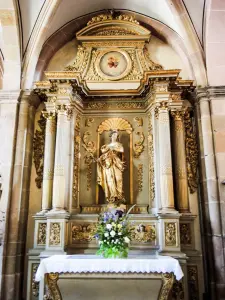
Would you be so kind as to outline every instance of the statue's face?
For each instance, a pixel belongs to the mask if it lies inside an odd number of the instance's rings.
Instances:
[[[118,133],[117,132],[113,132],[111,138],[112,142],[116,142],[118,138]]]

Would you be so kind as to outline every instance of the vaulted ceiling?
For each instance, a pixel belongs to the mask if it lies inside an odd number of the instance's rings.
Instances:
[[[75,18],[76,18],[89,13],[105,9],[109,9],[128,10],[135,13],[136,12],[150,17],[160,21],[168,26],[181,35],[182,33],[175,17],[170,7],[173,5],[173,1],[165,0],[90,0],[61,0],[55,14],[52,19],[51,23],[46,27],[46,39],[61,27]],[[23,39],[23,52],[25,51],[28,43],[34,26],[38,16],[46,1],[47,0],[19,0],[19,4],[21,16]],[[203,42],[203,28],[204,6],[205,0],[183,0],[185,7],[201,43]]]

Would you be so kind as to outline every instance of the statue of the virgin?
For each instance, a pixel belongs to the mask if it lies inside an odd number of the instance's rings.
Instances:
[[[120,203],[125,201],[124,197],[123,186],[123,173],[125,168],[124,155],[124,150],[123,146],[119,141],[119,136],[117,130],[113,130],[111,133],[111,141],[109,144],[101,146],[101,153],[102,153],[97,162],[97,181],[99,185],[103,188],[107,202],[112,203]]]

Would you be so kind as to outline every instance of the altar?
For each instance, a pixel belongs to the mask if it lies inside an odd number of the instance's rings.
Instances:
[[[65,46],[68,55],[60,56],[60,61],[53,57],[54,69],[50,64],[43,75],[43,80],[35,82],[33,92],[41,101],[35,116],[35,122],[33,148],[33,162],[31,176],[28,236],[34,236],[28,240],[27,279],[27,300],[49,299],[49,294],[59,291],[55,284],[57,280],[64,300],[70,300],[72,294],[68,291],[83,290],[82,295],[87,298],[89,293],[99,300],[101,296],[98,292],[108,284],[106,291],[114,286],[113,281],[124,291],[133,288],[129,300],[134,295],[146,294],[151,284],[150,294],[157,298],[164,290],[164,284],[172,285],[172,300],[187,300],[190,294],[193,299],[200,299],[202,288],[202,263],[198,207],[198,150],[195,129],[195,120],[191,95],[195,88],[193,79],[187,78],[182,79],[182,74],[187,74],[179,68],[164,67],[159,61],[154,61],[159,45],[148,26],[143,26],[133,17],[111,12],[92,18],[83,28],[73,34],[75,43]],[[118,207],[129,213],[131,223],[129,254],[134,258],[125,260],[98,260],[98,267],[112,263],[106,273],[103,269],[92,272],[88,269],[71,273],[70,266],[96,266],[97,258],[92,259],[87,256],[95,254],[100,246],[94,237],[100,214]],[[35,280],[37,270],[47,268],[44,273],[61,275],[46,275],[49,282],[55,288],[50,291],[46,289],[43,279],[39,283]],[[109,299],[120,298],[115,289],[110,291]],[[174,265],[181,267],[184,277],[177,276]],[[113,267],[121,267],[124,263],[125,269],[111,272]],[[63,270],[58,269],[60,262],[69,268]],[[79,260],[72,257],[79,254],[87,255]],[[172,269],[165,269],[164,262],[173,265]],[[51,264],[46,267],[44,263],[48,257]],[[58,262],[54,261],[56,255],[61,255]],[[158,258],[152,259],[143,258],[151,255]],[[55,299],[61,299],[59,293]],[[71,280],[71,287],[67,286]]]
[[[179,281],[183,277],[183,273],[179,263],[176,259],[170,257],[156,256],[131,256],[126,259],[106,259],[91,255],[72,255],[68,256],[62,255],[56,255],[42,260],[35,276],[35,281],[42,281],[45,279],[48,287],[54,300],[61,300],[65,299],[62,295],[56,281],[60,279],[66,281],[75,279],[73,286],[70,290],[70,296],[67,289],[66,300],[72,297],[76,299],[83,300],[94,299],[98,300],[105,299],[116,299],[120,300],[131,299],[141,300],[142,299],[161,300],[165,300],[169,299],[170,293],[175,280]],[[143,281],[148,280],[148,290],[145,295],[144,289],[140,290],[140,288],[132,291],[132,294],[124,291],[123,280],[126,284],[130,280],[133,284],[128,288],[132,290],[132,285],[138,282],[140,286]],[[87,279],[97,280],[100,285],[100,294],[95,298],[93,294],[87,294],[87,289],[91,289],[87,283]],[[107,281],[112,281],[112,285],[115,286],[117,291],[119,290],[119,294],[115,297],[115,291],[106,288]],[[86,279],[85,292],[80,290],[82,285],[80,284],[76,287],[76,281],[81,281]],[[153,280],[152,283],[157,285],[157,280],[160,281],[158,295],[156,288],[150,289],[150,280]],[[40,293],[39,300],[43,299],[44,295]],[[119,279],[120,285],[117,284]],[[134,296],[135,291],[136,295]],[[96,291],[96,283],[95,288]]]

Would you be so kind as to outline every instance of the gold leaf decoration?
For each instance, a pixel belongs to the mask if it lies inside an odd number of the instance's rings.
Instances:
[[[131,124],[126,120],[122,118],[109,118],[101,123],[98,128],[98,131],[101,135],[103,131],[118,130],[125,131],[129,134],[131,134],[132,130],[133,130]]]
[[[134,156],[135,158],[139,158],[139,157],[144,150],[144,139],[145,141],[144,133],[142,132],[135,132],[139,137],[140,135],[140,141],[139,139],[136,143],[135,141],[134,148]]]
[[[76,205],[78,205],[79,199],[79,161],[80,145],[81,141],[80,132],[80,127],[81,117],[79,113],[76,117],[76,120],[74,134],[74,158],[73,177],[73,201],[74,201]]]
[[[177,240],[176,234],[177,230],[176,227],[176,223],[172,222],[166,222],[165,225],[165,245],[171,247],[172,247],[176,246]]]
[[[147,243],[155,240],[156,238],[156,232],[155,225],[151,225],[147,224],[148,225],[139,224],[141,225],[134,226],[131,234],[131,240],[134,242]]]
[[[148,117],[148,149],[149,167],[149,194],[150,202],[154,201],[155,197],[155,182],[154,175],[155,177],[154,166],[154,152],[153,137],[152,118],[151,114],[149,114]]]
[[[89,141],[89,136],[90,138],[91,134],[89,131],[85,131],[83,135],[83,143],[82,145],[86,151],[86,153],[84,157],[85,164],[87,165],[87,191],[89,191],[91,186],[92,168],[92,163],[94,159],[94,155],[96,151],[96,146],[94,141]]]
[[[44,157],[45,137],[46,120],[44,116],[41,114],[40,118],[38,121],[38,123],[40,130],[38,128],[35,132],[33,143],[33,155],[34,163],[36,171],[37,177],[35,178],[36,186],[40,189],[42,185],[43,177]]]
[[[195,192],[198,186],[198,178],[197,174],[198,166],[198,149],[197,145],[196,136],[193,125],[193,121],[189,111],[186,111],[184,115],[184,119],[185,131],[186,134],[185,139],[186,157],[187,163],[187,167],[188,183],[190,190],[191,194]]]
[[[139,164],[138,167],[138,191],[141,192],[143,188],[143,164]]]
[[[92,223],[94,224],[73,224],[72,227],[72,241],[75,242],[89,242],[93,240],[94,238],[94,233],[96,230],[96,224]]]

